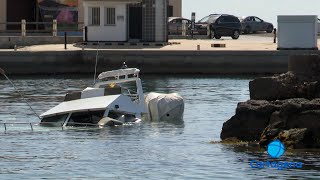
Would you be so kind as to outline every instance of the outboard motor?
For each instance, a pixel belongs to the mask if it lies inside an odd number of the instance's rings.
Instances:
[[[160,121],[173,122],[182,121],[183,119],[184,105],[184,101],[182,97],[176,93],[168,94],[154,93],[150,93],[145,96],[145,100],[146,108],[148,108],[149,115],[148,119],[151,121]]]

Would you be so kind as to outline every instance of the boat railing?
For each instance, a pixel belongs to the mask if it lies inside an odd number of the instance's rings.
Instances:
[[[52,127],[52,125],[56,123],[52,122],[42,122],[38,123],[26,122],[6,122],[4,123],[0,123],[1,126],[2,124],[4,128],[4,132],[6,132],[10,130],[10,127],[21,125],[25,125],[29,127],[31,131],[34,131],[36,129],[33,127],[38,126],[43,126]],[[93,127],[101,127],[97,124],[87,123],[81,123],[69,122],[68,125],[70,127],[74,126],[81,127],[86,127],[84,128]],[[62,123],[61,126],[58,126],[62,130],[66,129],[65,128]],[[57,126],[53,126],[56,127],[58,127]]]
[[[99,73],[98,79],[103,80],[103,79],[114,78],[117,80],[126,80],[132,78],[139,78],[139,74],[140,70],[135,68],[128,68],[126,69],[122,69],[109,71],[103,72],[100,75]]]
[[[129,82],[133,82],[138,81],[136,80],[140,78],[135,77],[133,78],[123,79],[115,80],[117,79],[110,80],[106,80],[99,82],[97,82],[94,86],[94,88],[101,88],[99,87],[104,86],[112,84],[120,84]]]
[[[128,94],[124,94],[124,95],[128,95],[131,99],[133,101],[138,101],[139,100],[139,96],[137,92],[133,90],[122,86],[121,88],[127,91]]]
[[[5,122],[0,124],[4,125],[3,126],[6,133],[8,129],[9,131],[9,127],[11,127],[17,125],[26,125],[31,128],[29,129],[32,131],[34,131],[34,126],[39,125],[39,123],[23,122]]]

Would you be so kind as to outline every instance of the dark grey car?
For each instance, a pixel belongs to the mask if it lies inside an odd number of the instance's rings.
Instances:
[[[212,14],[203,18],[195,24],[195,34],[203,35],[207,35],[211,38],[215,37],[213,38],[219,39],[223,36],[229,36],[233,38],[231,39],[238,39],[240,35],[241,30],[241,26],[240,22],[238,18],[232,15],[224,14]],[[208,34],[208,29],[210,30],[210,34]]]
[[[242,27],[242,31],[246,34],[250,33],[254,33],[260,31],[266,31],[267,33],[271,33],[273,31],[273,27],[274,27],[272,23],[266,22],[263,20],[255,16],[248,16],[244,17],[240,17],[239,19],[241,23]]]

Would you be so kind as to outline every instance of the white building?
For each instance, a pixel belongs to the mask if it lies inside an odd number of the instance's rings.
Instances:
[[[109,41],[113,42],[120,41],[129,41],[131,40],[147,42],[163,42],[167,41],[167,14],[168,0],[83,0],[84,14],[84,23],[87,28],[87,38],[88,41]]]

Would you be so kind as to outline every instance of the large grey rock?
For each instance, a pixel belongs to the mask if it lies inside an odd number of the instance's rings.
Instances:
[[[301,98],[271,101],[259,100],[250,100],[246,102],[239,103],[234,116],[222,125],[221,140],[234,137],[242,141],[260,141],[260,145],[263,146],[267,145],[272,139],[280,139],[292,147],[297,148],[320,147],[320,99],[309,100]],[[294,131],[289,131],[292,129],[306,129],[303,134],[303,138],[297,138],[302,132],[296,130]],[[285,138],[286,133],[291,134]]]
[[[320,148],[320,59],[318,55],[304,55],[302,56],[294,56],[290,57],[289,62],[288,72],[284,74],[255,79],[249,83],[250,94],[251,100],[238,104],[235,115],[229,120],[223,124],[221,135],[221,139],[236,138],[242,141],[259,141],[260,146],[265,146],[271,141],[275,139],[279,139],[285,144],[287,148]]]
[[[229,120],[223,124],[221,135],[221,139],[223,140],[227,138],[234,137],[238,138],[239,140],[246,141],[255,141],[260,139],[261,134],[266,127],[269,123],[269,119],[272,113],[280,108],[277,104],[272,104],[267,101],[260,100],[250,100],[246,102],[239,103],[236,110],[236,114]]]
[[[269,124],[266,128],[261,135],[260,142],[260,146],[266,146],[270,141],[274,139],[278,139],[282,140],[288,148],[320,148],[320,99],[315,99],[310,101],[305,99],[292,99],[284,101],[286,102],[281,106],[279,110],[272,113]]]

